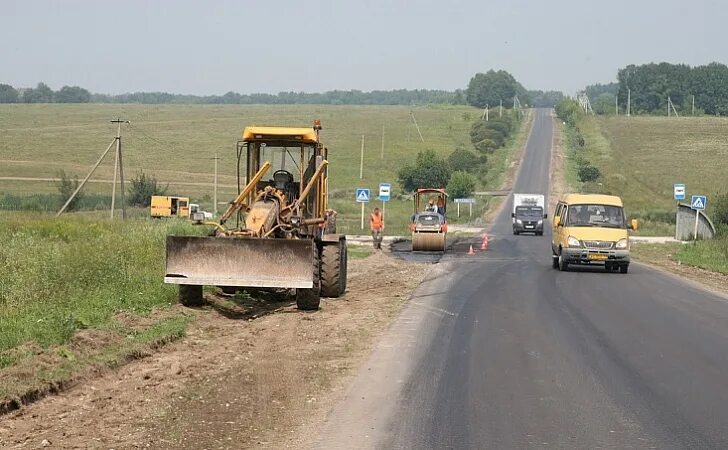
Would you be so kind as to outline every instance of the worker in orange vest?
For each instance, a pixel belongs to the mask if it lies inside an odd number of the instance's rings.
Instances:
[[[375,207],[370,217],[370,226],[373,239],[373,244],[375,249],[381,249],[382,235],[384,227],[384,221],[383,216],[378,207]]]

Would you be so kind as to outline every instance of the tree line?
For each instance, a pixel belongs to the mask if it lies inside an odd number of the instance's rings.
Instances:
[[[604,114],[625,113],[629,99],[630,114],[666,114],[669,98],[676,111],[681,115],[697,114],[728,115],[728,66],[716,62],[705,65],[691,66],[686,64],[654,63],[638,65],[632,64],[618,70],[616,82],[587,86],[584,91],[589,98],[592,108],[596,114]],[[615,97],[618,102],[615,106]]]
[[[626,104],[629,89],[631,109],[636,114],[666,111],[668,96],[678,112],[692,112],[693,95],[698,112],[717,115],[728,115],[728,66],[715,62],[705,65],[691,67],[685,64],[655,63],[640,65],[630,65],[618,71],[617,78],[619,85],[618,96],[620,104]]]
[[[419,89],[376,90],[367,92],[358,90],[335,90],[322,93],[290,92],[281,92],[277,94],[242,94],[230,91],[223,95],[200,96],[162,92],[139,92],[114,95],[89,93],[86,89],[75,86],[64,86],[58,91],[53,91],[47,84],[40,82],[35,88],[17,89],[8,84],[0,84],[0,103],[127,103],[150,104],[319,104],[342,105],[402,105],[425,104],[466,104],[464,92],[459,89],[454,91]]]
[[[63,86],[59,91],[53,91],[49,86],[40,81],[35,88],[31,88],[19,90],[8,84],[0,84],[0,103],[90,103],[93,95],[86,89],[76,86]]]
[[[319,104],[342,105],[394,105],[439,104],[469,105],[482,108],[488,104],[493,109],[502,103],[505,108],[513,104],[514,97],[518,97],[521,104],[539,107],[554,107],[563,97],[563,93],[555,91],[526,90],[509,72],[502,70],[497,71],[491,70],[485,73],[478,73],[470,81],[466,89],[457,89],[453,91],[430,89],[406,89],[365,91],[357,90],[334,90],[321,93],[290,92],[241,94],[231,91],[224,94],[203,96],[160,92],[138,92],[115,95],[91,93],[86,89],[76,86],[63,86],[59,91],[54,91],[46,84],[40,81],[35,88],[19,89],[7,84],[0,84],[0,103],[105,103],[166,104]]]

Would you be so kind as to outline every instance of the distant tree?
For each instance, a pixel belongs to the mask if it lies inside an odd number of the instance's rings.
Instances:
[[[528,91],[528,101],[531,106],[536,107],[546,107],[550,108],[554,107],[564,98],[564,94],[559,91],[543,91],[538,90],[534,91]]]
[[[597,114],[604,115],[615,114],[615,95],[606,92],[601,94],[593,100],[590,99],[593,111]]]
[[[0,103],[17,103],[19,99],[19,95],[17,90],[10,85],[6,84],[0,84]]]
[[[63,86],[59,91],[55,93],[54,98],[56,103],[88,103],[91,99],[91,95],[88,90],[75,86]]]
[[[566,98],[557,105],[555,109],[557,116],[563,121],[572,126],[574,126],[578,118],[584,113],[579,104],[576,100],[570,98]]]
[[[723,64],[714,62],[707,65],[693,68],[688,89],[691,94],[695,95],[695,102],[696,108],[701,109],[709,114],[725,116],[728,115],[728,67]],[[685,103],[692,104],[692,95],[689,100],[686,95]]]
[[[465,105],[466,103],[466,99],[462,89],[457,89],[453,98],[452,103],[456,105]]]
[[[53,102],[53,93],[52,89],[43,82],[39,82],[36,87],[26,90],[23,94],[22,99],[24,103],[49,103]]]
[[[78,177],[74,175],[72,178],[61,169],[57,174],[58,181],[55,183],[60,195],[61,205],[65,204],[79,185]],[[68,211],[72,211],[76,210],[80,202],[84,196],[83,192],[79,191],[72,201],[68,205],[66,209]]]
[[[133,206],[146,207],[151,205],[151,197],[155,195],[165,195],[167,187],[161,188],[155,176],[147,176],[141,169],[132,180],[129,189],[129,204]]]
[[[419,188],[445,188],[450,178],[451,172],[448,164],[445,159],[440,157],[432,150],[426,150],[417,154],[416,160],[413,165],[408,164],[402,167],[398,173],[398,180],[405,191],[413,191]]]
[[[591,99],[589,100],[594,100],[601,95],[606,93],[611,95],[613,100],[618,93],[619,87],[619,83],[615,82],[604,84],[597,83],[592,85],[586,86],[585,91],[586,95]]]
[[[450,198],[467,198],[475,191],[476,181],[472,175],[463,171],[455,171],[452,175],[447,185],[447,192]]]
[[[484,108],[487,104],[494,108],[501,100],[507,105],[513,101],[514,96],[526,96],[526,89],[509,73],[503,70],[496,71],[491,70],[486,73],[477,73],[470,81],[466,93],[466,97],[468,104],[480,108]]]
[[[450,167],[453,171],[458,171],[473,172],[477,171],[479,165],[486,161],[484,161],[472,152],[462,147],[458,147],[449,155],[448,160]],[[485,159],[485,155],[481,158]]]

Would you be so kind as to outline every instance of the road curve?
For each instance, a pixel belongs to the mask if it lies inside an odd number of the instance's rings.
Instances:
[[[595,270],[559,272],[550,267],[550,232],[541,237],[511,235],[509,210],[506,206],[494,224],[490,249],[477,255],[451,254],[434,267],[430,277],[417,289],[409,303],[359,371],[343,401],[332,410],[317,443],[317,448],[575,448],[728,448],[728,299],[644,266],[633,264],[629,274],[609,274]],[[514,190],[522,192],[548,192],[553,119],[549,110],[536,110],[532,129]]]

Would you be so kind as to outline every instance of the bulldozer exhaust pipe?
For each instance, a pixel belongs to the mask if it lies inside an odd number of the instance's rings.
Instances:
[[[170,284],[281,288],[313,288],[313,268],[315,245],[312,240],[271,239],[240,237],[214,237],[168,236],[166,242],[166,268],[164,282]]]

